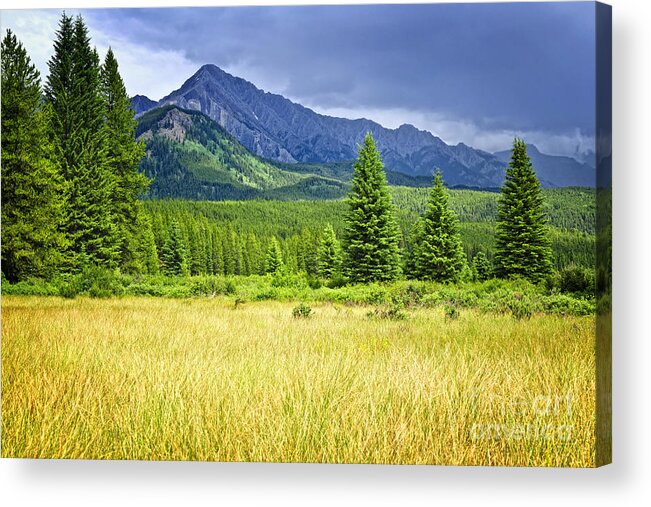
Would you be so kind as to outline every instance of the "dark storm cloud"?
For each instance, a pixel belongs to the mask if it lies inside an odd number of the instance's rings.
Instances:
[[[257,84],[282,83],[282,89],[270,89],[299,101],[327,108],[383,109],[396,108],[435,113],[467,120],[485,129],[542,130],[556,132],[578,129],[587,135],[594,135],[594,3],[570,3],[347,6],[100,10],[87,11],[85,15],[104,30],[157,50],[177,50],[198,65],[211,62],[225,68],[247,69],[250,75],[262,76]]]

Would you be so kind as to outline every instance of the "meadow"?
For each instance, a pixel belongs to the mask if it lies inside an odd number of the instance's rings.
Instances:
[[[534,312],[529,318],[467,306],[453,312],[445,305],[406,305],[400,318],[385,318],[378,305],[310,301],[311,312],[296,312],[296,301],[245,301],[233,295],[182,299],[135,297],[100,299],[2,295],[2,457],[170,460],[265,461],[343,463],[396,463],[468,465],[595,466],[595,317]]]

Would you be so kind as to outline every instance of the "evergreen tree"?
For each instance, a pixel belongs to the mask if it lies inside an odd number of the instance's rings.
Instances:
[[[341,248],[339,242],[336,237],[333,227],[328,223],[323,232],[318,252],[318,271],[320,276],[324,278],[330,279],[340,273],[341,267]]]
[[[265,269],[267,273],[276,273],[284,266],[283,257],[282,251],[278,242],[277,238],[273,236],[270,241],[268,247],[265,260]]]
[[[473,257],[472,264],[472,268],[473,276],[476,280],[480,281],[484,281],[490,278],[492,269],[491,265],[489,261],[484,253],[480,251]]]
[[[150,217],[145,211],[144,207],[136,213],[136,219],[135,226],[136,234],[133,238],[133,247],[135,263],[133,271],[136,273],[159,274],[159,265],[156,245]]]
[[[126,272],[137,272],[138,267],[145,263],[146,259],[138,258],[139,252],[138,242],[149,233],[137,228],[146,224],[138,215],[144,211],[137,198],[147,190],[149,182],[145,176],[137,171],[144,154],[144,143],[136,141],[135,134],[137,124],[131,102],[118,69],[118,63],[111,48],[109,48],[101,72],[101,96],[103,100],[105,118],[104,127],[107,168],[114,180],[110,197],[116,222],[120,244],[120,265]]]
[[[60,264],[62,259],[60,252],[66,245],[65,238],[59,229],[63,218],[63,198],[64,184],[52,155],[52,147],[47,135],[48,109],[41,104],[40,76],[23,46],[8,29],[1,45],[1,77],[2,217],[2,271],[10,282],[14,282],[32,276],[50,276]]]
[[[71,243],[69,264],[76,267],[79,254],[84,251],[90,263],[112,268],[117,266],[120,249],[118,230],[110,200],[114,181],[106,165],[104,110],[100,89],[100,76],[99,55],[91,48],[87,29],[80,15],[74,20],[63,13],[54,45],[55,52],[49,63],[50,72],[45,89],[46,100],[52,111],[51,126],[56,155],[61,164],[62,174],[68,183],[66,232]]]
[[[526,150],[525,141],[515,138],[513,145],[512,156],[498,203],[495,244],[495,272],[499,277],[522,276],[533,281],[539,281],[552,271],[550,241],[548,237],[547,222],[540,185]]]
[[[418,234],[413,253],[415,274],[419,278],[444,282],[456,280],[459,276],[466,262],[460,238],[458,221],[455,214],[448,206],[448,195],[439,170],[437,171],[434,180],[434,184],[430,192],[425,212],[421,219],[418,229]]]
[[[161,257],[164,273],[169,276],[186,276],[189,274],[188,259],[188,254],[186,242],[183,236],[178,222],[175,220],[170,223],[168,236],[163,246],[161,253]]]
[[[343,240],[346,274],[353,282],[387,281],[397,278],[400,272],[399,231],[395,218],[395,210],[389,191],[383,165],[372,136],[369,132],[365,137],[364,145],[360,147],[358,158],[354,166],[354,174],[351,191],[348,197],[349,210],[346,217],[346,227]]]

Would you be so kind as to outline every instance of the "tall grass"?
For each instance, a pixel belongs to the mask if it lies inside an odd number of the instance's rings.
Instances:
[[[525,320],[463,308],[457,319],[446,318],[443,307],[409,310],[407,320],[368,318],[368,307],[318,303],[307,319],[292,318],[293,303],[272,301],[237,304],[226,298],[180,300],[133,298],[101,300],[3,296],[2,306],[2,457],[380,463],[415,463],[483,465],[595,466],[595,399],[594,318],[539,314]]]

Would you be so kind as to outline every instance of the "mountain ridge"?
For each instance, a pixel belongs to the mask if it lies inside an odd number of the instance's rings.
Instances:
[[[448,186],[497,187],[502,184],[507,164],[501,151],[495,154],[473,148],[463,143],[449,145],[429,131],[421,130],[410,124],[404,124],[395,129],[389,129],[372,120],[339,118],[323,115],[280,95],[264,91],[242,78],[231,75],[213,64],[206,64],[185,81],[182,86],[164,97],[154,105],[139,100],[140,108],[150,105],[154,108],[169,105],[203,113],[222,127],[255,155],[273,161],[290,164],[303,163],[335,163],[356,159],[358,147],[367,131],[373,133],[387,169],[414,177],[431,176],[435,168],[440,168]],[[594,170],[578,162],[571,164],[566,159],[555,161],[553,156],[546,156],[541,167],[536,169],[543,186],[584,185],[591,180],[594,187]]]

